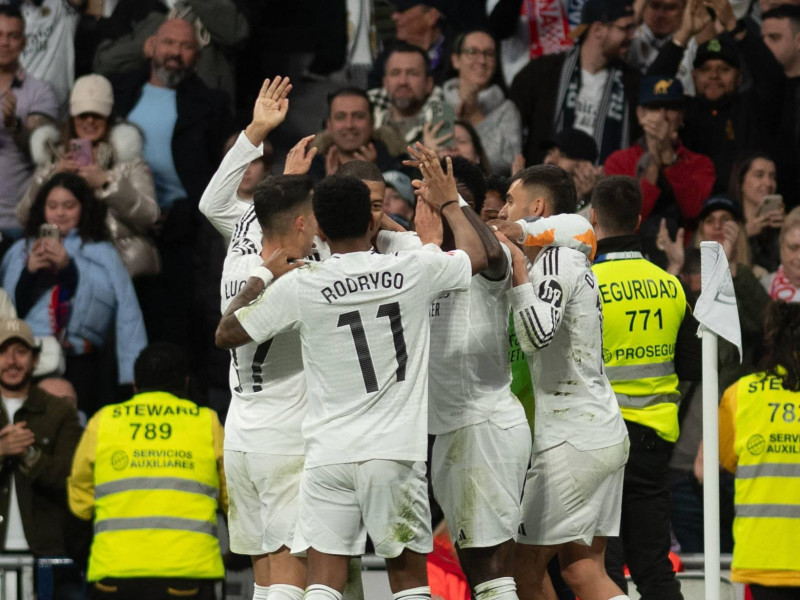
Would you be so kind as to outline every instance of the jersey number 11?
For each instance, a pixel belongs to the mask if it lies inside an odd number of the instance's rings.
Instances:
[[[377,392],[379,388],[369,347],[359,310],[340,314],[337,327],[349,326],[351,331],[362,375],[367,393]],[[407,354],[399,303],[395,302],[378,306],[376,318],[388,317],[391,329],[398,366],[396,371],[397,381],[404,381],[406,373]]]

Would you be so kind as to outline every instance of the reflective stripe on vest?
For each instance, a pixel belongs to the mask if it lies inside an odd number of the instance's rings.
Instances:
[[[603,335],[604,347],[603,356],[606,374],[614,390],[625,419],[651,428],[667,441],[674,442],[678,436],[677,403],[680,399],[674,361],[676,341],[686,308],[685,295],[678,279],[643,258],[639,251],[607,253],[598,257],[593,266],[597,279],[604,320]]]
[[[736,517],[784,518],[793,519],[800,519],[800,505],[794,504],[735,504],[735,511]]]
[[[734,451],[737,457],[735,486],[734,553],[732,566],[735,571],[748,570],[775,570],[800,572],[800,553],[796,550],[800,536],[800,426],[800,393],[785,390],[779,377],[756,373],[740,379],[735,385],[736,402]]]
[[[141,517],[137,518],[118,518],[106,519],[95,524],[95,533],[99,533],[111,531],[117,531],[153,529],[180,530],[207,534],[216,537],[217,533],[216,524],[205,521],[173,517]]]
[[[680,398],[679,394],[673,395],[658,394],[645,396],[630,396],[620,393],[616,393],[617,401],[620,407],[638,409],[642,409],[660,404],[669,403],[677,403]]]
[[[94,465],[95,503],[95,533],[90,554],[87,576],[88,581],[97,581],[107,577],[121,578],[162,577],[214,579],[225,577],[217,535],[217,513],[220,482],[215,434],[220,425],[213,411],[167,393],[147,391],[124,403],[105,407],[97,415],[97,444]]]
[[[100,484],[95,488],[95,498],[99,499],[107,495],[125,491],[144,490],[170,490],[201,494],[217,500],[219,496],[218,488],[188,479],[169,477],[133,477]]]
[[[605,367],[606,375],[610,381],[644,379],[644,378],[661,377],[669,376],[675,374],[674,362],[670,361],[669,362],[622,366],[611,366]]]
[[[741,465],[737,466],[736,475],[737,479],[747,479],[759,477],[795,477],[800,478],[800,464],[765,463],[750,465]]]

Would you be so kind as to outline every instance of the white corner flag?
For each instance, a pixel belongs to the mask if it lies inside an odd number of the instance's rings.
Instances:
[[[719,394],[718,383],[718,335],[738,347],[741,362],[742,356],[741,333],[736,300],[732,279],[726,255],[719,242],[701,242],[701,294],[696,304],[694,315],[700,323],[699,331],[702,337],[703,415],[703,466],[705,599],[720,598],[719,472],[718,411]]]
[[[732,279],[726,255],[721,245],[717,242],[701,242],[701,294],[696,304],[694,315],[700,324],[718,336],[727,340],[738,348],[741,362],[742,356],[742,348],[741,333],[736,300]]]

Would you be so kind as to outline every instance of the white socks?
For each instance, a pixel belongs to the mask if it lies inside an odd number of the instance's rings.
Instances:
[[[630,600],[629,596],[625,595],[618,595],[611,598],[608,599],[610,600]]]
[[[320,584],[311,584],[306,589],[303,598],[305,600],[342,600],[342,594],[330,587]]]
[[[257,584],[254,584],[254,590],[252,600],[267,600],[270,589],[270,586],[261,586]]]
[[[474,592],[475,600],[518,600],[515,581],[512,577],[503,577],[481,583],[474,587]]]
[[[393,595],[393,600],[430,600],[431,596],[430,587],[425,585],[424,587],[410,588],[397,593]]]
[[[270,587],[269,600],[303,600],[304,593],[303,589],[292,585],[284,584],[272,584]]]

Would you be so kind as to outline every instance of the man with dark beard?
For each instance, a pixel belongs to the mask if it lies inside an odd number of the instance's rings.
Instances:
[[[162,218],[155,235],[162,262],[162,272],[158,277],[137,279],[137,291],[150,341],[170,341],[192,351],[195,373],[206,373],[214,349],[200,340],[205,311],[214,310],[212,328],[218,319],[218,301],[219,277],[225,250],[222,242],[216,243],[216,234],[199,214],[198,203],[220,160],[225,141],[234,130],[227,95],[207,87],[196,74],[195,67],[200,51],[194,28],[183,19],[168,19],[148,41],[149,68],[122,74],[112,79],[117,112],[141,128],[145,137],[144,156],[152,171]],[[226,380],[227,364],[220,368],[223,387]],[[228,358],[220,352],[222,363]],[[210,333],[203,338],[211,340]]]
[[[383,87],[368,90],[368,97],[373,106],[373,124],[376,129],[383,126],[391,127],[409,144],[422,140],[424,131],[435,136],[443,126],[431,126],[431,120],[443,122],[441,116],[444,110],[442,106],[444,102],[442,89],[434,84],[429,58],[425,51],[419,47],[400,41],[393,48],[387,57],[384,68]],[[452,137],[452,133],[444,133],[435,141],[439,144],[447,143]]]
[[[0,541],[3,551],[31,552],[36,555],[65,555],[65,523],[68,516],[65,489],[73,454],[81,433],[76,411],[66,400],[51,395],[31,383],[33,372],[38,362],[40,350],[27,323],[20,319],[0,320],[0,393],[3,397],[0,415]]]

